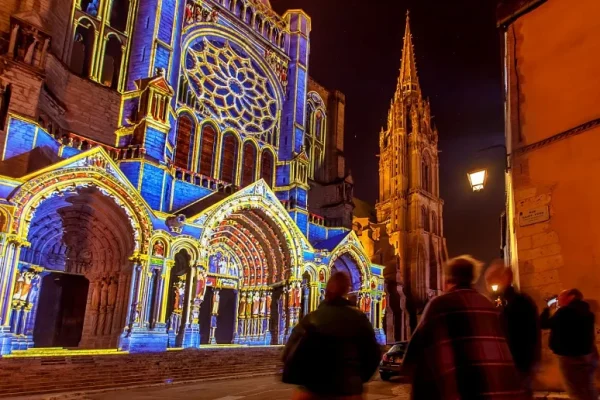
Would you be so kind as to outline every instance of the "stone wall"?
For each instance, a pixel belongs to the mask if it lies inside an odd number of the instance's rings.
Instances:
[[[118,92],[105,87],[95,82],[81,78],[73,74],[54,56],[50,55],[47,60],[46,71],[47,76],[46,83],[53,96],[66,106],[64,115],[57,114],[51,104],[44,103],[40,104],[40,108],[53,117],[65,129],[70,131],[107,144],[115,145],[115,132],[118,127],[118,122],[121,105],[121,97]]]
[[[599,295],[600,291],[600,216],[597,205],[600,189],[596,172],[600,167],[597,148],[600,144],[600,125],[596,122],[600,115],[600,77],[597,72],[600,68],[600,26],[594,16],[600,14],[600,3],[594,0],[583,0],[576,2],[557,0],[544,3],[508,26],[505,47],[508,52],[505,62],[508,70],[508,122],[507,131],[509,151],[512,155],[509,192],[514,194],[508,209],[509,234],[516,236],[516,247],[508,252],[517,255],[518,279],[521,289],[532,296],[540,309],[545,306],[544,299],[565,289],[579,288],[590,303],[598,321],[600,321]],[[538,377],[540,384],[549,389],[560,389],[562,385],[556,360],[548,349],[546,332],[543,347],[545,351],[542,369]],[[585,123],[587,128],[573,129]]]

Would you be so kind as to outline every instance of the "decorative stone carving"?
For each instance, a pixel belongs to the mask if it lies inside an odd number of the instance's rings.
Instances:
[[[181,233],[185,225],[186,219],[185,215],[181,214],[179,214],[181,215],[168,217],[166,220],[166,224],[170,231],[174,233]]]

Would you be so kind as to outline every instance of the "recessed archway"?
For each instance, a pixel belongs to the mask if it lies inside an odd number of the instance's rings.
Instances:
[[[124,327],[131,276],[131,264],[129,260],[135,249],[134,230],[125,211],[111,199],[93,185],[51,197],[39,203],[28,228],[27,240],[32,244],[21,251],[19,278],[24,283],[16,288],[15,297],[20,290],[23,302],[13,309],[13,326],[17,329],[23,329],[23,322],[18,322],[22,316],[20,306],[33,308],[24,327],[23,334],[35,334],[34,339],[39,339],[41,332],[54,338],[51,343],[39,340],[39,344],[44,345],[95,348],[117,347],[118,338]],[[43,278],[32,278],[41,269]],[[35,286],[26,284],[33,279],[38,279]],[[26,286],[29,293],[25,294]]]

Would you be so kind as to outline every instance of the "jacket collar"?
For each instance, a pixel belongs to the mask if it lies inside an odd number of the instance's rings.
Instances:
[[[342,307],[345,306],[351,306],[352,304],[349,300],[339,297],[341,298],[330,299],[332,300],[326,300],[321,303],[320,307],[325,306],[323,305],[330,306]]]

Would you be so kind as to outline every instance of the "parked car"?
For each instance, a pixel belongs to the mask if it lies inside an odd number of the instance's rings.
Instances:
[[[398,376],[401,374],[402,362],[404,355],[408,345],[408,342],[397,342],[383,355],[382,360],[379,367],[379,372],[382,380],[387,381],[393,376]]]

